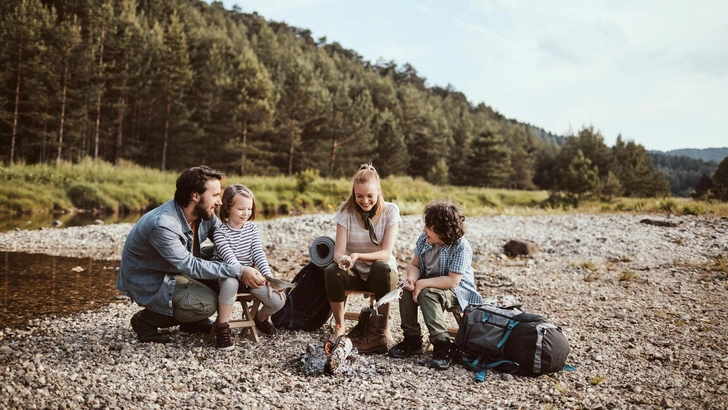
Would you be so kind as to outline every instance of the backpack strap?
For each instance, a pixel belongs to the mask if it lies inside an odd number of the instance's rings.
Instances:
[[[483,358],[480,356],[471,361],[464,357],[462,359],[463,362],[467,367],[476,372],[476,375],[472,378],[476,382],[483,382],[487,376],[488,369],[489,370],[499,366],[503,364],[510,364],[518,366],[515,362],[506,359],[500,360],[486,364],[479,364]]]
[[[507,330],[504,335],[500,342],[497,345],[502,354],[503,352],[503,346],[511,334],[514,327],[518,325],[521,322],[510,319],[507,329]]]

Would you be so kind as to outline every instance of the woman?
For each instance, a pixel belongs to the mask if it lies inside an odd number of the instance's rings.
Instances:
[[[345,290],[360,290],[373,292],[377,300],[396,287],[398,280],[397,266],[393,251],[398,231],[398,224],[401,220],[398,207],[392,203],[385,202],[382,195],[379,176],[375,168],[370,164],[363,164],[352,179],[352,190],[348,199],[339,206],[334,218],[337,224],[334,254],[334,261],[325,270],[325,279],[327,294],[336,324],[329,341],[334,343],[344,334]],[[379,315],[372,315],[366,322],[361,320],[348,335],[360,353],[383,353],[394,344],[388,324],[389,314],[389,303],[379,308]]]

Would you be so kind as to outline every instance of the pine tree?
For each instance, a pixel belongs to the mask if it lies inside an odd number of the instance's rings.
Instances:
[[[182,153],[186,149],[181,133],[183,127],[188,124],[189,113],[184,103],[184,97],[192,78],[192,74],[187,46],[187,40],[183,25],[176,11],[170,18],[170,22],[165,31],[164,42],[164,54],[166,83],[165,88],[165,97],[164,132],[162,148],[161,170],[165,171],[167,167],[167,156],[170,143],[170,130],[179,132],[175,132],[180,138],[174,142],[179,143],[177,152]]]
[[[510,161],[507,150],[501,137],[500,137],[487,127],[474,138],[471,145],[471,149],[468,156],[468,161],[470,172],[467,181],[468,185],[480,187],[504,187],[507,183],[510,170]]]
[[[728,201],[728,157],[725,157],[719,164],[712,178],[714,186],[714,191],[716,198],[722,201]]]

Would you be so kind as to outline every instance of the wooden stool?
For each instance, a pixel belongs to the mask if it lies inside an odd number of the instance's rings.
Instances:
[[[345,290],[345,304],[350,294],[360,294],[365,298],[369,297],[369,306],[372,308],[375,302],[375,297],[373,292],[362,291],[352,290]],[[360,312],[346,311],[344,316],[346,320],[358,321]]]
[[[261,302],[250,293],[238,293],[236,296],[236,301],[240,302],[242,307],[242,318],[235,320],[232,319],[228,321],[230,329],[242,328],[242,337],[246,337],[248,330],[250,330],[253,340],[257,343],[259,340],[256,327],[253,319],[257,313]],[[215,331],[217,322],[217,319],[211,330],[209,337],[213,339],[216,337]],[[250,302],[254,302],[251,309],[248,304]]]

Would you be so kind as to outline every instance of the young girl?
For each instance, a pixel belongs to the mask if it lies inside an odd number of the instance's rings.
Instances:
[[[396,287],[398,280],[397,266],[393,251],[398,231],[398,225],[401,220],[398,207],[394,203],[385,202],[381,190],[379,175],[371,164],[362,164],[352,179],[352,188],[348,199],[340,205],[334,218],[337,224],[334,254],[334,261],[325,270],[325,286],[336,325],[329,341],[333,343],[345,333],[344,324],[345,290],[364,290],[373,292],[377,300]],[[384,353],[393,343],[388,323],[389,313],[389,303],[379,308],[379,315],[372,315],[366,324],[359,323],[348,335],[353,345],[361,353]]]
[[[244,270],[252,270],[254,275],[262,275],[267,278],[273,278],[262,245],[257,225],[248,222],[256,218],[256,205],[253,193],[243,184],[234,184],[227,187],[224,192],[220,209],[220,218],[224,223],[213,235],[215,245],[213,259],[242,265]],[[218,299],[218,318],[216,332],[216,345],[218,350],[228,351],[234,349],[228,323],[240,282],[234,278],[220,279],[220,291]],[[269,319],[271,315],[281,309],[286,301],[284,291],[274,292],[266,283],[262,288],[246,290],[262,302],[263,306],[254,318],[255,326],[264,333],[270,335],[275,335],[277,331]]]
[[[459,206],[448,201],[434,201],[426,206],[424,213],[424,230],[417,240],[412,261],[406,269],[406,284],[400,302],[401,327],[404,334],[404,340],[388,351],[390,356],[398,358],[406,357],[423,352],[421,330],[418,321],[418,305],[422,312],[434,349],[431,366],[437,369],[447,369],[451,362],[450,351],[452,347],[443,311],[452,307],[463,309],[469,304],[481,304],[482,300],[474,282],[474,273],[471,265],[472,251],[468,241],[464,237],[464,219]]]

